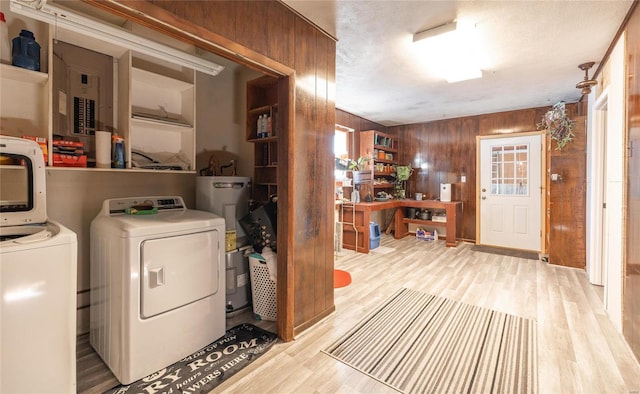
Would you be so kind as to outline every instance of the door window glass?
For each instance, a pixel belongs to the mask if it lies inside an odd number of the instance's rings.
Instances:
[[[529,193],[528,183],[529,167],[529,144],[519,144],[517,145],[497,145],[491,147],[491,193],[494,195],[517,196],[527,196]]]

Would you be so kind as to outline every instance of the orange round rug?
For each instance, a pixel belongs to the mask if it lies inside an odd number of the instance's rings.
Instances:
[[[334,288],[339,288],[347,286],[351,283],[351,276],[348,272],[341,270],[334,269]]]

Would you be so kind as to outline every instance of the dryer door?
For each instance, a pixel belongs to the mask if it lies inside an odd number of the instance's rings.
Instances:
[[[196,301],[217,293],[220,289],[221,262],[219,261],[221,238],[220,231],[215,230],[205,232],[148,240],[141,242],[141,304],[140,308],[141,318],[149,318]]]

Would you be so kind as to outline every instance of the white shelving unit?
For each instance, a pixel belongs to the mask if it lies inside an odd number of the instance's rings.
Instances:
[[[129,135],[130,148],[148,153],[156,153],[177,154],[190,160],[188,171],[195,171],[195,71],[191,69],[179,68],[169,68],[157,63],[153,63],[151,59],[138,54],[133,54],[131,72]]]
[[[1,9],[13,20],[18,19],[22,27],[38,32],[37,40],[42,46],[41,56],[42,72],[27,70],[5,64],[0,64],[0,113],[2,117],[0,133],[17,136],[29,135],[47,138],[49,146],[48,165],[52,165],[51,139],[56,132],[53,128],[52,114],[61,109],[53,108],[53,87],[53,56],[54,40],[63,42],[113,57],[113,131],[125,138],[125,149],[128,171],[150,171],[142,169],[131,168],[132,149],[148,153],[174,154],[187,161],[186,172],[195,172],[196,138],[196,68],[213,74],[222,69],[218,65],[143,38],[98,21],[88,23],[92,27],[87,29],[80,26],[86,18],[68,13],[64,15],[55,13],[53,6],[46,5],[41,12],[35,11],[12,3],[10,12],[3,4]],[[9,36],[15,36],[18,32],[11,31]]]
[[[49,72],[48,41],[49,26],[45,23],[27,18],[23,18],[11,12],[8,2],[0,1],[0,10],[5,13],[5,17],[9,21],[20,18],[20,23],[10,23],[8,33],[9,37],[15,37],[19,34],[21,29],[26,29],[34,33],[36,40],[41,46],[40,71],[34,71],[13,66],[9,64],[0,64],[0,133],[17,137],[26,136],[32,136],[50,139],[51,115],[50,111],[51,103],[51,80]]]

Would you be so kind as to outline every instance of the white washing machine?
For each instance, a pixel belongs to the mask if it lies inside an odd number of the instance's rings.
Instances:
[[[38,144],[29,140],[0,136],[0,377],[0,393],[71,393],[76,391],[76,302],[77,280],[77,235],[57,222],[47,220],[44,160]]]
[[[187,209],[181,197],[140,197],[105,200],[100,212],[91,223],[91,284],[90,343],[122,384],[128,384],[155,372],[206,346],[225,334],[225,256],[224,252],[225,232],[224,219],[212,213]]]

